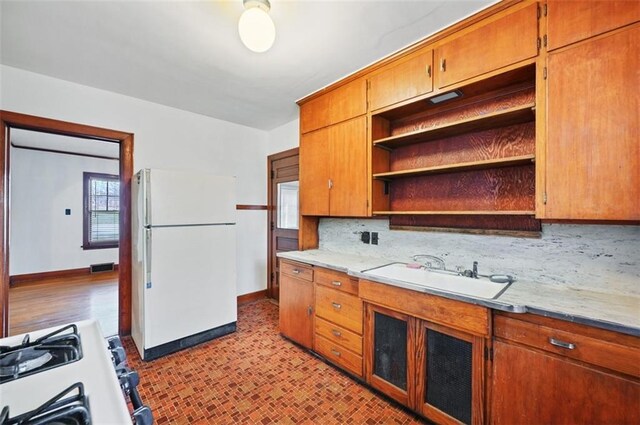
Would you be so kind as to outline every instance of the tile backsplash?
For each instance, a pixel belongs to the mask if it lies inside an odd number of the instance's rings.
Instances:
[[[540,283],[565,285],[584,290],[603,291],[640,296],[640,226],[545,224],[541,238],[528,238],[450,233],[390,230],[387,219],[344,219],[324,218],[320,220],[319,230],[320,248],[332,251],[378,257],[407,262],[416,254],[431,254],[443,258],[450,269],[460,266],[471,268],[473,261],[478,261],[480,274],[512,274],[522,281],[531,281]],[[379,245],[364,244],[359,240],[362,231],[378,232]]]

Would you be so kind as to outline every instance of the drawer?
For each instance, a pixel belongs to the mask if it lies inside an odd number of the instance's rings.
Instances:
[[[360,335],[362,334],[362,301],[357,297],[347,293],[320,285],[316,285],[316,316],[327,320],[354,332]]]
[[[312,266],[300,263],[280,260],[280,272],[284,274],[289,275],[301,279],[309,281],[313,281],[313,270]]]
[[[315,282],[321,285],[326,286],[358,296],[358,280],[350,277],[344,273],[327,269],[316,268],[315,273]]]
[[[528,321],[496,315],[494,322],[494,335],[501,338],[591,364],[630,375],[640,377],[640,347],[632,346],[625,342],[617,343],[611,340],[604,340],[596,337],[549,326],[551,323],[533,323]],[[629,338],[626,335],[620,338]]]
[[[362,354],[362,337],[359,335],[340,326],[331,323],[316,316],[315,323],[315,333],[330,341],[334,344],[338,344],[361,356]]]
[[[340,345],[333,342],[321,336],[316,335],[315,346],[315,351],[331,362],[348,371],[362,378],[362,357],[356,354],[351,352]]]

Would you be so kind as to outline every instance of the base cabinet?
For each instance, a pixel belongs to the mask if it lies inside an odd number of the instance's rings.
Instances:
[[[636,380],[624,378],[576,363],[551,354],[543,353],[519,346],[497,341],[494,345],[492,424],[618,424],[640,424],[640,383]]]
[[[376,305],[367,304],[365,320],[365,373],[367,382],[373,387],[435,422],[441,424],[484,424],[484,339],[445,327]]]
[[[314,299],[313,269],[308,266],[286,261],[281,261],[280,271],[279,325],[281,334],[309,349],[313,347]]]

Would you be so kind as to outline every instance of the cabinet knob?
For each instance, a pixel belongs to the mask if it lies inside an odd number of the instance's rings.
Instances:
[[[337,330],[333,329],[332,330],[332,334],[337,337],[340,337],[341,336],[341,332]]]
[[[343,284],[339,281],[332,281],[332,285],[339,287]]]
[[[293,268],[292,273],[297,274],[301,273],[300,272],[300,270],[296,269],[294,269]]]
[[[329,179],[328,182],[328,187],[330,190],[333,186],[333,183],[331,179]]]
[[[431,66],[430,64],[426,66],[426,73],[428,77],[431,77]]]
[[[312,306],[308,306],[307,311],[308,316],[311,316],[313,312],[313,310]]]
[[[340,352],[335,350],[336,349],[331,349],[332,354],[333,354],[338,357],[342,356],[341,355],[341,353]]]
[[[565,342],[554,338],[549,338],[549,343],[554,346],[570,350],[576,349],[576,345],[572,343]]]
[[[332,306],[336,309],[341,309],[341,304],[334,302],[332,302]]]
[[[446,59],[444,58],[441,59],[440,70],[444,72],[445,70],[446,72]]]

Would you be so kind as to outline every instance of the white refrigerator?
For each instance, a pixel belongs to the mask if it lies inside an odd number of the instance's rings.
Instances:
[[[132,179],[132,337],[143,360],[150,360],[235,331],[237,316],[236,279],[236,232],[235,177],[217,176],[201,172],[153,169],[142,169]]]

